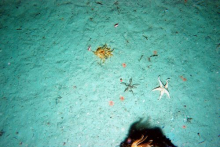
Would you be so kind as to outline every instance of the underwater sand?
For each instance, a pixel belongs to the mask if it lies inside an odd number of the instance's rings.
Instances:
[[[141,118],[148,119],[152,127],[160,127],[165,135],[178,147],[217,147],[220,143],[219,134],[220,130],[219,109],[220,88],[219,83],[220,35],[219,0],[213,0],[161,0],[140,0],[134,1],[120,0],[96,1],[80,0],[82,1],[54,0],[43,1],[37,0],[1,0],[0,5],[0,86],[0,146],[9,147],[23,146],[34,147],[57,147],[61,146],[78,147],[118,147],[126,136],[131,124]],[[113,56],[107,59],[104,64],[92,51],[105,44],[113,50]],[[159,74],[163,84],[169,78],[169,87],[170,99],[164,94],[162,98],[158,100],[160,92],[151,90],[159,86],[158,79]],[[126,86],[121,83],[120,79],[127,84],[131,77],[133,84],[139,84],[133,92],[125,91]],[[91,51],[87,49],[91,45]],[[124,100],[119,99],[124,96]],[[117,27],[113,26],[118,23]],[[122,66],[123,62],[126,67]]]

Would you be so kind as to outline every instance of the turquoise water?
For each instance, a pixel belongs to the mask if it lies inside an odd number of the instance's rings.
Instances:
[[[2,0],[0,4],[0,65],[1,69],[0,76],[0,146],[9,147],[19,146],[42,147],[68,146],[75,147],[117,147],[125,139],[131,124],[141,118],[148,119],[152,127],[160,127],[165,135],[178,147],[216,147],[220,144],[219,134],[220,130],[219,111],[219,80],[220,34],[219,1],[197,0],[179,0],[173,1],[155,0],[131,1],[121,0],[91,1],[81,0],[80,2],[63,0],[36,1]],[[106,59],[104,63],[92,52],[106,44],[109,48],[114,49],[113,56]],[[165,93],[159,101],[160,92],[151,90],[159,86],[158,75],[164,85],[169,77],[169,87],[170,100]],[[132,91],[124,91],[126,86],[120,82],[128,83],[132,77],[132,84],[140,84]]]

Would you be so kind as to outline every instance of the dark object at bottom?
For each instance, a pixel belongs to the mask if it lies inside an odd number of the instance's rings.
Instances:
[[[2,130],[0,132],[0,136],[2,136],[5,132]]]
[[[138,140],[143,136],[141,135],[148,136],[144,141],[137,145],[139,145],[144,144],[152,140],[152,143],[149,145],[152,145],[152,147],[177,147],[169,140],[171,139],[166,138],[166,137],[162,132],[162,130],[158,127],[150,128],[149,125],[148,121],[142,122],[141,123],[142,119],[132,124],[129,131],[127,138],[120,144],[120,147],[131,147],[132,143]]]

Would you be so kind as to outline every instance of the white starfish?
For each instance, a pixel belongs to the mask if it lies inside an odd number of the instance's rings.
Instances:
[[[160,91],[160,96],[158,100],[160,100],[164,93],[168,96],[169,99],[170,97],[168,89],[168,81],[169,79],[166,80],[166,84],[164,86],[162,83],[160,79],[160,76],[158,76],[158,79],[160,86],[153,89],[152,91],[157,91],[155,90]]]

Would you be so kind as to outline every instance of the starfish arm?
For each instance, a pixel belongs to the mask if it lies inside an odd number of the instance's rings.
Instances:
[[[130,88],[128,87],[126,88],[125,88],[124,92],[128,90]]]
[[[162,91],[162,88],[160,87],[156,87],[158,88],[155,88],[151,91]]]
[[[164,87],[167,89],[168,87],[168,81]]]
[[[160,75],[158,78],[158,80],[161,88],[162,86],[163,88],[163,85],[160,79]]]
[[[127,83],[123,82],[119,83],[122,84],[126,85],[124,86],[129,86]]]
[[[170,79],[169,77],[166,81],[165,89],[166,88],[167,90],[168,86],[168,80],[170,80]]]
[[[169,92],[166,90],[164,90],[164,93],[170,98]]]
[[[164,87],[167,89],[168,87],[168,80],[166,80],[166,83]]]
[[[164,93],[164,90],[162,90],[160,94],[159,101],[161,99]]]
[[[137,88],[137,85],[132,85],[132,88]]]
[[[134,94],[132,89],[128,91],[132,92],[133,96]]]
[[[130,78],[129,82],[130,86],[132,82],[132,78]]]

